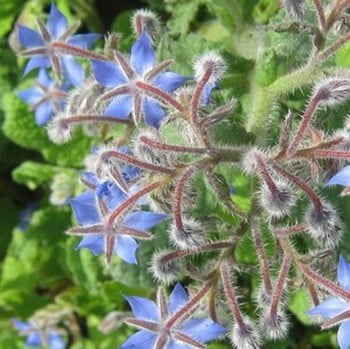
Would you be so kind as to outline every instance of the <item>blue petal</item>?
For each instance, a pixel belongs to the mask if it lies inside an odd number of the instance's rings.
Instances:
[[[110,181],[106,181],[101,184],[98,185],[96,192],[97,196],[102,195],[104,195],[107,203],[107,205],[110,209],[114,209],[124,201],[127,199],[127,195],[116,185],[112,182]]]
[[[24,75],[26,75],[31,71],[34,69],[39,68],[49,68],[51,65],[50,59],[45,55],[36,55],[30,59],[24,71]]]
[[[100,215],[96,204],[95,197],[95,193],[92,191],[87,191],[69,200],[69,202],[72,208],[78,223],[82,225],[86,225],[95,224],[101,221]]]
[[[167,92],[172,92],[178,88],[191,78],[172,72],[166,72],[161,74],[160,74],[155,78],[153,82],[155,86],[156,86],[160,89]]]
[[[184,332],[194,339],[201,342],[208,342],[213,340],[226,333],[226,329],[221,325],[215,322],[208,318],[204,319],[192,319],[184,323],[182,329]]]
[[[125,220],[125,226],[136,229],[146,231],[150,229],[160,222],[169,217],[165,214],[149,212],[150,211],[138,211],[128,215]]]
[[[121,349],[147,349],[154,348],[155,345],[157,340],[157,336],[153,333],[145,330],[141,330],[131,336],[127,341],[122,344]]]
[[[143,297],[133,296],[125,296],[125,297],[131,308],[134,316],[139,319],[144,320],[156,322],[160,321],[159,320],[159,311],[157,305],[153,301]]]
[[[96,60],[92,60],[92,68],[95,78],[102,86],[109,87],[116,87],[120,85],[125,84],[127,80],[124,75],[118,64],[112,62]]]
[[[51,86],[54,82],[54,80],[49,76],[48,72],[44,69],[40,69],[37,81],[41,83],[42,85],[47,87]]]
[[[350,165],[348,165],[341,170],[328,181],[326,185],[335,185],[337,184],[345,186],[350,186]]]
[[[149,98],[145,98],[143,102],[143,104],[145,119],[146,124],[147,124],[156,128],[159,128],[161,122],[165,116],[165,114],[164,110],[160,107],[159,103],[154,101]]]
[[[189,344],[184,344],[184,343],[172,340],[166,345],[166,349],[188,349],[191,348],[187,345]]]
[[[350,262],[349,264],[341,254],[340,256],[337,269],[337,276],[339,281],[341,285],[342,286],[348,290],[350,290]]]
[[[78,47],[82,49],[87,49],[95,43],[100,37],[101,36],[99,34],[91,33],[88,34],[81,34],[75,35],[71,37],[68,39],[68,43],[74,46]]]
[[[114,99],[113,99],[104,112],[104,115],[110,116],[114,116],[119,119],[125,119],[129,116],[133,109],[133,101],[131,95],[127,94],[129,95],[120,96]]]
[[[41,37],[39,33],[25,26],[19,25],[18,26],[18,30],[19,40],[20,44],[26,48],[31,48],[44,46],[44,42]]]
[[[141,76],[147,71],[153,67],[155,60],[155,54],[152,45],[151,41],[146,32],[144,31],[136,42],[132,46],[131,50],[130,63],[133,68],[138,75]]]
[[[35,110],[35,119],[36,123],[38,126],[42,126],[46,124],[52,117],[54,113],[51,102],[50,101],[46,101],[44,102],[39,104]]]
[[[30,332],[28,336],[26,342],[27,345],[30,346],[36,347],[40,347],[42,343],[41,342],[40,334],[37,332]]]
[[[62,337],[62,336],[55,332],[51,332],[49,335],[48,341],[49,347],[51,349],[65,349],[66,347],[65,342]]]
[[[96,256],[100,255],[105,252],[104,236],[92,235],[88,235],[83,238],[77,246],[76,249],[85,248],[89,249],[92,253]]]
[[[184,305],[185,305],[189,298],[189,297],[187,292],[180,283],[177,283],[174,288],[169,297],[168,306],[168,310],[170,314],[171,314],[175,312]]]
[[[345,320],[347,321],[342,322],[338,330],[337,337],[338,343],[340,347],[340,349],[349,349],[350,345],[350,320]]]
[[[58,9],[52,1],[50,12],[48,17],[47,26],[49,30],[53,37],[54,38],[58,38],[65,32],[68,27],[68,23],[66,18],[61,11],[58,10]]]
[[[318,315],[323,317],[327,319],[332,318],[347,310],[350,310],[350,303],[345,301],[340,298],[334,297],[332,297],[324,301],[312,309],[308,311],[308,314],[312,316]]]
[[[43,91],[40,89],[36,87],[21,91],[18,92],[18,97],[23,101],[29,104],[33,104],[41,98],[43,97]]]
[[[213,84],[207,83],[204,87],[204,88],[202,92],[201,99],[202,103],[206,105],[208,104],[210,99],[210,95],[212,91],[216,86]]]
[[[71,56],[62,56],[61,58],[61,62],[64,74],[69,82],[73,85],[75,86],[79,86],[83,83],[84,79],[84,71],[81,65]]]
[[[31,329],[33,326],[31,324],[23,322],[19,320],[15,319],[14,320],[13,318],[12,323],[17,330],[21,331]]]
[[[135,254],[138,247],[138,245],[134,239],[129,236],[123,235],[119,235],[116,242],[115,249],[116,252],[119,257],[126,262],[130,264],[137,264],[137,260]]]

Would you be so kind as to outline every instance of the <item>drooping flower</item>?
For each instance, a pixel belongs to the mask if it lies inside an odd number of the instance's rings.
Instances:
[[[128,296],[126,298],[130,306],[135,317],[126,320],[127,323],[136,327],[141,330],[132,335],[121,347],[121,349],[130,349],[134,348],[143,349],[148,349],[153,348],[161,343],[164,345],[156,348],[177,349],[205,348],[204,343],[214,340],[227,332],[224,327],[208,318],[195,318],[189,319],[187,315],[180,316],[178,320],[174,321],[179,312],[183,313],[183,308],[190,299],[185,289],[178,282],[175,286],[166,303],[163,291],[159,291],[157,304],[151,300],[142,297]]]
[[[72,48],[88,49],[100,36],[92,33],[84,34],[72,35],[77,28],[77,26],[68,27],[68,23],[66,18],[61,11],[58,10],[54,3],[52,4],[46,25],[38,18],[38,28],[39,32],[33,30],[26,26],[18,25],[19,35],[19,42],[26,49],[20,53],[27,57],[31,57],[25,69],[25,75],[34,69],[39,68],[49,68],[51,65],[59,78],[66,77],[70,83],[76,86],[80,85],[83,81],[84,77],[84,73],[83,69],[80,65],[71,55],[67,54],[67,48]]]
[[[135,122],[138,123],[143,117],[148,125],[158,128],[165,115],[164,111],[157,99],[157,92],[154,93],[155,97],[153,98],[146,94],[137,83],[143,83],[162,91],[168,93],[172,92],[182,85],[189,78],[173,72],[162,72],[169,66],[171,62],[165,62],[155,65],[155,54],[153,49],[151,40],[147,32],[143,31],[137,41],[132,45],[129,63],[124,57],[118,53],[115,54],[116,62],[96,60],[91,61],[95,78],[101,85],[111,89],[102,96],[102,99],[112,99],[103,115],[110,115],[118,118],[125,119],[132,113]]]
[[[35,111],[35,121],[38,126],[42,126],[51,120],[54,114],[58,113],[62,108],[64,104],[65,99],[67,96],[66,89],[67,91],[67,84],[61,85],[61,86],[49,76],[45,69],[40,69],[39,75],[34,87],[29,89],[24,90],[19,92],[18,95],[22,100],[30,105]]]
[[[113,223],[109,223],[109,215],[128,198],[128,195],[112,182],[108,180],[100,182],[96,185],[94,190],[88,190],[70,200],[71,205],[77,220],[81,227],[73,228],[67,232],[71,234],[83,235],[84,237],[76,248],[88,248],[93,254],[98,255],[106,252],[106,262],[110,263],[113,254],[115,253],[122,259],[128,263],[132,264],[136,264],[137,260],[135,255],[138,245],[134,238],[149,239],[151,236],[148,230],[152,228],[157,224],[167,218],[165,214],[146,211],[135,211],[125,215]]]
[[[337,335],[338,342],[341,349],[348,349],[350,345],[350,339],[349,335],[350,331],[350,302],[343,299],[339,297],[330,297],[309,311],[308,314],[312,316],[320,316],[328,320],[329,325],[335,325],[340,323]],[[344,257],[340,256],[337,269],[337,275],[340,285],[346,289],[350,291],[350,263],[346,261]]]
[[[40,348],[46,345],[50,349],[65,349],[66,345],[64,340],[62,336],[55,330],[49,327],[42,328],[34,322],[30,322],[26,323],[16,319],[15,318],[12,322],[14,326],[19,332],[22,336],[27,336],[26,345],[32,347],[36,347]]]

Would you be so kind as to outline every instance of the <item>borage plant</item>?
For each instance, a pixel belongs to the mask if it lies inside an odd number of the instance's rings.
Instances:
[[[131,20],[135,40],[128,55],[120,52],[121,40],[114,32],[106,37],[104,47],[93,51],[89,49],[99,37],[94,34],[73,34],[78,26],[69,27],[65,17],[53,3],[46,24],[38,19],[36,31],[23,25],[17,26],[21,57],[31,57],[24,74],[40,67],[36,87],[20,91],[18,96],[34,108],[38,126],[45,124],[50,141],[73,150],[78,138],[85,141],[84,166],[80,167],[80,185],[75,185],[77,169],[52,170],[53,190],[60,191],[56,203],[70,204],[77,223],[66,231],[69,235],[83,237],[75,249],[87,248],[95,255],[104,255],[105,269],[100,268],[89,280],[100,303],[108,285],[119,294],[118,312],[113,305],[103,305],[107,316],[100,326],[102,332],[109,333],[114,330],[121,348],[167,349],[206,348],[207,343],[215,340],[234,348],[301,347],[317,340],[310,330],[305,330],[304,344],[287,335],[296,329],[296,317],[305,323],[311,323],[305,312],[325,318],[324,329],[339,324],[338,343],[342,349],[349,348],[350,341],[346,333],[350,316],[349,266],[345,256],[349,249],[344,243],[344,257],[339,257],[338,272],[339,283],[333,280],[340,244],[347,241],[346,231],[347,219],[343,215],[346,199],[337,199],[335,190],[325,185],[340,184],[344,186],[343,196],[348,195],[349,175],[345,162],[350,159],[349,142],[349,121],[345,119],[350,100],[350,74],[348,69],[337,67],[350,36],[348,29],[350,0],[325,1],[285,0],[283,8],[272,16],[268,25],[251,31],[243,22],[245,6],[234,1],[232,37],[234,48],[224,40],[205,44],[197,37],[193,51],[205,50],[181,56],[174,54],[184,40],[188,52],[189,36],[162,33],[159,18],[149,10],[137,10]],[[27,338],[27,345],[59,348],[63,341],[77,349],[82,335],[73,331],[73,324],[91,320],[88,311],[81,306],[75,311],[68,292],[64,297],[57,297],[55,305],[33,315],[27,324],[14,319],[14,326]],[[74,275],[78,281],[84,271],[84,259],[101,267],[102,263],[81,251],[80,269]],[[172,4],[167,8],[175,17],[169,21],[170,30],[177,28],[176,13],[186,3]],[[140,330],[127,338],[120,320]],[[210,15],[217,10],[211,1],[201,1]],[[128,275],[140,269],[136,282],[128,283]],[[124,298],[128,302],[135,317],[129,316]],[[80,252],[67,252],[73,261]],[[322,344],[328,345],[332,339],[328,336]],[[171,65],[178,67],[180,72],[172,72]],[[156,296],[157,304],[147,298]],[[193,54],[191,64],[186,60]]]

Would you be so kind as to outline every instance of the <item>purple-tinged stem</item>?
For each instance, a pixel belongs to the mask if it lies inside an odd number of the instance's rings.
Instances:
[[[261,154],[255,153],[254,156],[258,172],[261,177],[267,186],[272,195],[277,194],[279,191],[267,168],[264,161],[260,155]]]
[[[210,150],[206,148],[180,146],[168,144],[156,141],[149,138],[145,136],[141,136],[140,139],[141,142],[151,147],[164,151],[169,151],[181,153],[186,153],[203,154],[207,154]]]
[[[241,332],[244,333],[248,332],[247,327],[242,315],[235,293],[233,286],[232,288],[230,273],[228,263],[225,261],[223,261],[220,266],[220,270],[222,282],[226,298],[234,319],[238,326]]]
[[[323,98],[323,94],[318,91],[311,99],[304,113],[298,129],[293,141],[292,142],[289,146],[286,152],[287,157],[292,157],[295,153],[299,144],[305,133],[312,118],[317,107],[319,103]]]
[[[73,115],[68,117],[60,119],[60,123],[61,123],[66,127],[70,124],[88,122],[98,122],[98,123],[102,122],[120,124],[126,125],[130,125],[132,124],[130,120],[126,119],[119,119],[115,117],[111,116],[97,115]]]
[[[57,49],[59,52],[69,54],[78,57],[89,59],[101,60],[105,61],[109,61],[109,60],[106,56],[95,53],[95,52],[79,48],[80,47],[57,41],[59,42],[54,42],[52,43],[52,47]]]
[[[174,193],[173,204],[173,210],[174,220],[176,227],[179,231],[182,231],[184,227],[183,226],[182,215],[181,211],[183,206],[182,201],[183,193],[184,195],[185,186],[191,177],[194,176],[199,169],[197,165],[193,165],[188,167],[177,181]]]
[[[178,111],[181,113],[184,113],[184,107],[174,99],[171,95],[156,87],[152,85],[145,83],[141,81],[135,81],[135,86],[141,90],[149,93],[152,97],[157,98],[164,102],[164,103],[173,107]]]
[[[307,284],[307,286],[312,302],[314,306],[317,306],[320,302],[317,292],[317,290],[314,283],[310,281]]]
[[[347,310],[329,320],[326,321],[321,327],[322,330],[330,328],[346,320],[349,320],[350,318],[350,310]]]
[[[320,212],[323,208],[322,202],[316,193],[303,181],[289,172],[285,170],[278,165],[273,161],[269,161],[269,164],[273,169],[277,173],[284,177],[304,191],[312,202],[316,210],[316,211]]]
[[[277,229],[273,229],[274,234],[278,237],[289,237],[294,234],[297,233],[304,231],[308,229],[308,225],[304,223],[301,223],[299,224],[283,228]]]
[[[329,158],[333,159],[346,160],[350,159],[350,151],[337,150],[321,149],[314,149],[309,152],[310,157],[311,156],[317,158]]]
[[[347,290],[339,286],[327,279],[320,275],[308,266],[300,262],[296,262],[296,264],[304,275],[311,280],[314,284],[319,286],[328,291],[332,294],[340,297],[347,301],[350,301],[350,291]]]
[[[131,156],[117,151],[109,150],[110,151],[106,151],[101,154],[101,160],[103,161],[107,161],[111,158],[117,158],[117,159],[122,161],[133,165],[137,167],[156,172],[167,174],[173,174],[175,170],[174,169],[145,162],[137,159]]]
[[[200,80],[198,82],[195,88],[194,93],[191,100],[190,109],[190,116],[191,122],[192,124],[197,126],[198,124],[198,110],[202,93],[205,86],[209,80],[212,75],[213,71],[212,67],[208,66]]]
[[[263,281],[264,289],[265,293],[270,294],[272,290],[272,288],[269,270],[266,256],[260,228],[260,220],[257,218],[253,218],[251,221],[251,227],[253,239],[259,263],[260,275],[261,273]]]
[[[281,300],[282,294],[284,289],[284,285],[288,276],[289,270],[292,260],[292,256],[288,254],[285,254],[283,258],[282,264],[279,273],[276,284],[273,291],[272,300],[270,308],[270,316],[274,318],[277,314]]]
[[[168,317],[168,308],[163,288],[159,287],[157,291],[157,304],[159,308],[160,312],[160,317],[162,321]]]
[[[338,49],[348,41],[350,40],[350,32],[349,32],[329,46],[324,50],[317,55],[316,58],[320,61],[324,61],[334,54]]]
[[[323,6],[322,5],[320,1],[321,0],[313,0],[314,5],[316,10],[319,24],[320,28],[322,34],[325,34],[327,31],[327,24]]]

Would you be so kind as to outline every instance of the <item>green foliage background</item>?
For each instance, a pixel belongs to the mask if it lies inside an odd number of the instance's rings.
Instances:
[[[103,260],[92,256],[87,250],[75,251],[77,239],[65,235],[64,231],[74,223],[69,207],[53,207],[49,204],[50,186],[53,176],[64,172],[75,178],[83,165],[83,159],[100,140],[88,138],[81,133],[76,134],[72,142],[63,146],[52,145],[47,137],[45,129],[35,125],[33,115],[26,105],[18,99],[16,92],[28,85],[28,79],[22,76],[24,61],[13,52],[18,49],[15,26],[16,20],[28,26],[34,26],[36,16],[43,16],[51,2],[44,0],[0,0],[0,226],[0,348],[23,348],[23,340],[12,327],[10,320],[14,318],[26,319],[38,310],[50,312],[59,309],[72,310],[76,327],[68,340],[72,349],[118,348],[132,330],[123,325],[106,336],[97,329],[102,319],[111,311],[129,311],[121,294],[153,296],[156,285],[146,270],[150,251],[157,247],[149,243],[143,245],[138,256],[143,267],[128,266],[117,260],[109,269],[105,269]],[[129,18],[132,8],[148,7],[158,12],[165,28],[157,49],[159,59],[174,59],[173,70],[190,75],[194,57],[208,49],[217,49],[227,57],[230,65],[222,86],[222,93],[215,98],[222,100],[232,96],[240,98],[239,110],[232,116],[232,123],[216,130],[216,137],[222,144],[247,142],[253,136],[246,133],[242,126],[251,101],[249,90],[253,80],[261,86],[267,86],[294,67],[304,62],[310,43],[307,37],[295,41],[291,34],[266,33],[260,28],[263,24],[272,23],[283,16],[278,0],[197,0],[157,1],[57,0],[57,5],[68,17],[70,21],[81,20],[84,30],[95,32],[117,31],[123,34],[120,44],[121,50],[128,50],[132,41]],[[285,340],[270,344],[267,348],[336,348],[335,331],[320,332],[309,320],[305,313],[308,306],[306,293],[301,290],[294,293],[289,307],[292,324],[290,334]],[[294,97],[284,99],[274,111],[269,122],[279,125],[286,110],[290,107],[299,112],[304,108],[303,100],[307,91],[299,91]],[[223,225],[232,223],[232,219],[220,206],[215,204],[211,193],[207,192],[199,201],[198,213],[205,214],[214,212],[223,219]],[[223,167],[222,171],[240,191],[236,202],[243,207],[250,203],[244,192],[247,184],[240,174]],[[245,239],[238,250],[239,258],[248,264],[256,262],[250,239]],[[20,212],[34,201],[38,207],[30,217],[25,230],[20,230]],[[350,46],[346,45],[335,57],[336,65],[350,67]],[[350,209],[350,201],[346,199],[338,203],[339,209],[343,213]],[[256,61],[256,51],[261,43],[270,48]],[[338,121],[334,116],[330,122],[324,117],[325,126],[332,130]],[[346,234],[343,249],[350,252],[350,234]],[[210,348],[229,348],[228,343],[213,343]],[[245,283],[251,282],[253,291],[256,280],[243,276]],[[198,188],[205,184],[199,179]],[[77,192],[82,189],[77,186],[73,189]]]

